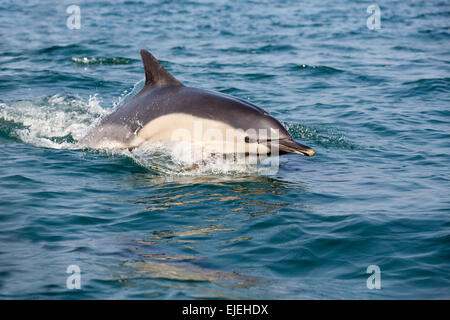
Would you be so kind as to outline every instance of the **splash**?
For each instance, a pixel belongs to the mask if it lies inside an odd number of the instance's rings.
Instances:
[[[298,124],[298,123],[285,122],[284,124],[286,128],[291,134],[295,138],[304,141],[314,141],[314,144],[319,145],[325,148],[332,148],[353,150],[358,148],[358,146],[352,142],[348,141],[344,134],[335,129],[322,126],[315,126],[309,125],[307,126]]]
[[[113,110],[116,110],[119,106],[123,105],[126,101],[139,92],[144,86],[145,82],[145,78],[142,78],[141,80],[134,84],[132,88],[129,90],[124,90],[121,94],[117,99],[116,101],[113,101]]]
[[[201,154],[201,147],[197,146],[187,145],[181,142],[164,143],[160,142],[155,143],[144,145],[131,151],[126,150],[117,151],[131,158],[138,164],[155,172],[165,175],[175,174],[179,176],[206,175],[229,175],[233,176],[250,175],[258,175],[260,174],[269,175],[276,172],[278,168],[278,158],[274,159],[265,159],[258,163],[255,159],[251,159],[247,157],[245,161],[239,161],[233,158],[225,158],[221,155],[213,155],[205,153]]]
[[[58,149],[78,149],[77,141],[83,137],[91,127],[96,125],[109,111],[101,107],[97,95],[90,96],[87,101],[77,96],[69,96],[53,95],[53,96],[36,99],[32,101],[20,101],[9,103],[0,103],[0,121],[4,127],[13,129],[9,130],[2,129],[2,133],[10,138],[15,139],[40,147],[44,147]]]

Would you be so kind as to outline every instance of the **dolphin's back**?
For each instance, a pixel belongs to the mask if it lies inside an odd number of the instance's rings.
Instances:
[[[254,117],[267,113],[262,109],[242,100],[225,95],[200,89],[182,86],[174,86],[172,87],[165,87],[148,90],[139,93],[124,105],[104,119],[101,123],[112,123],[127,126],[131,132],[138,133],[142,126],[161,116],[177,113],[185,114],[204,119],[215,119],[239,128],[246,130],[254,119]]]

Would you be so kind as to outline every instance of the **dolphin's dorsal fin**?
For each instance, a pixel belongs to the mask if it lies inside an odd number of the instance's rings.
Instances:
[[[167,71],[164,68],[152,54],[145,50],[141,50],[140,52],[144,66],[145,74],[145,86],[157,87],[172,86],[182,86],[182,83],[180,82]]]

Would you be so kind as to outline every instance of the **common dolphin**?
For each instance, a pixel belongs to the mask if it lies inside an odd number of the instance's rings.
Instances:
[[[132,149],[150,142],[160,141],[164,142],[179,139],[179,135],[188,134],[190,142],[199,144],[212,152],[231,153],[240,150],[246,154],[253,153],[279,154],[292,153],[313,156],[315,152],[309,147],[295,141],[281,123],[261,108],[245,100],[216,92],[185,86],[167,71],[163,67],[152,54],[145,50],[140,50],[145,72],[145,84],[142,90],[115,111],[107,116],[80,141],[81,145],[91,148],[123,148]],[[203,133],[198,134],[199,127]],[[230,139],[229,132],[233,133]]]

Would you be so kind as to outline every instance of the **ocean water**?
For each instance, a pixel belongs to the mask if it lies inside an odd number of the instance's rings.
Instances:
[[[236,1],[57,1],[1,1],[0,12],[0,299],[450,299],[450,3],[446,1]],[[169,152],[147,153],[80,149],[76,143],[100,120],[143,87],[144,74],[138,50],[149,49],[183,84],[230,94],[256,103],[284,123],[293,137],[317,151],[311,159],[292,154],[280,157],[279,170],[274,174],[213,164],[191,171],[180,170],[180,162]],[[367,28],[367,7],[375,2],[380,6],[381,30]],[[67,8],[74,3],[80,7],[80,29],[69,29]],[[69,265],[79,266],[81,289],[68,289]],[[380,289],[368,289],[369,265],[380,267]]]

